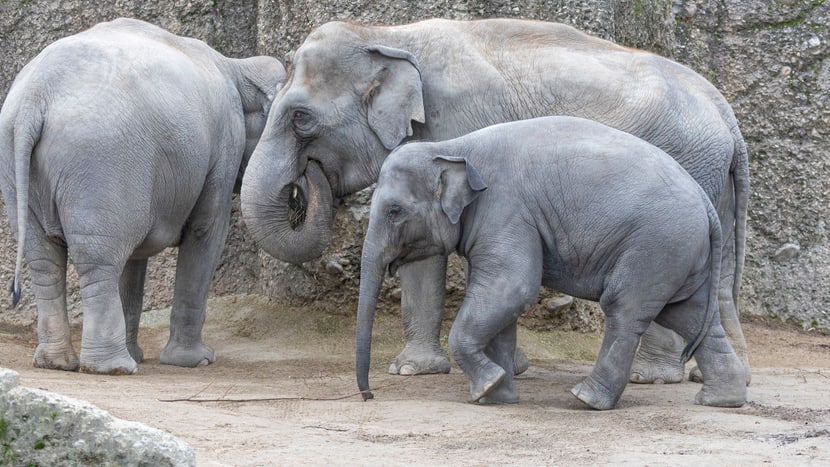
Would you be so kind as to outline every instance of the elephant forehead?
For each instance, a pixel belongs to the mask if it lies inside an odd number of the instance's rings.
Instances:
[[[343,45],[331,45],[315,42],[310,44],[306,44],[297,51],[294,57],[295,71],[304,79],[328,79],[332,73],[336,73],[341,69],[346,68],[352,63],[347,63],[347,58],[344,54]]]

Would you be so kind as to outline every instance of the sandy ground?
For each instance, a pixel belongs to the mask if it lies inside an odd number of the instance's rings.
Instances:
[[[0,365],[19,371],[22,384],[90,401],[120,418],[142,422],[184,439],[195,449],[199,466],[308,465],[594,465],[830,465],[830,336],[753,322],[744,323],[754,368],[748,404],[741,409],[719,409],[693,405],[697,383],[647,386],[629,384],[616,410],[599,412],[587,409],[567,391],[589,372],[601,336],[589,334],[520,331],[520,342],[531,359],[531,368],[518,379],[522,402],[506,406],[480,406],[467,402],[468,384],[457,367],[448,375],[396,377],[385,374],[386,366],[401,347],[400,319],[381,315],[376,323],[371,383],[376,399],[364,403],[357,392],[353,369],[353,318],[322,314],[313,310],[279,307],[254,297],[228,297],[211,300],[205,338],[217,350],[216,364],[190,370],[158,364],[158,353],[168,337],[165,310],[144,314],[139,340],[147,356],[137,376],[110,377],[34,369],[31,365],[34,336],[0,330]]]

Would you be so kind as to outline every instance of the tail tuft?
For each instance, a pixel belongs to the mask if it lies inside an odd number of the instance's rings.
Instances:
[[[22,294],[22,287],[15,277],[12,281],[10,286],[10,290],[12,293],[12,307],[16,306],[19,302],[21,298]]]

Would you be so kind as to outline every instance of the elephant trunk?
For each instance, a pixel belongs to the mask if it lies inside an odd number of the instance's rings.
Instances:
[[[304,173],[300,172],[296,158],[282,164],[276,156],[287,153],[269,149],[272,145],[261,140],[255,149],[244,175],[241,192],[241,210],[246,225],[258,246],[277,259],[294,264],[300,264],[320,257],[329,243],[333,218],[333,200],[329,183],[318,163],[309,160]]]
[[[362,251],[358,309],[356,323],[355,345],[356,351],[356,375],[358,387],[364,400],[373,398],[373,394],[369,389],[368,375],[371,358],[371,343],[373,323],[379,295],[385,274],[386,264],[383,258],[383,251],[375,240],[376,236],[370,226],[366,236]]]

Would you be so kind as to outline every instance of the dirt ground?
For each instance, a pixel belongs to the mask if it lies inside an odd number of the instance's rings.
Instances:
[[[21,384],[89,401],[121,418],[138,421],[169,432],[193,446],[199,466],[308,465],[597,465],[830,465],[830,336],[753,321],[744,323],[754,369],[748,404],[741,409],[720,409],[693,405],[699,385],[689,382],[672,385],[628,385],[616,410],[600,412],[587,409],[567,391],[589,371],[601,337],[596,334],[520,331],[519,341],[531,359],[531,368],[518,379],[522,401],[512,406],[483,406],[467,403],[468,385],[457,367],[448,375],[401,377],[387,375],[384,370],[402,345],[400,319],[387,314],[376,320],[371,383],[376,399],[363,402],[357,392],[353,368],[353,318],[273,305],[259,298],[242,296],[211,299],[204,339],[217,350],[217,363],[192,370],[160,365],[157,356],[167,337],[166,310],[144,313],[139,340],[147,357],[135,376],[110,377],[34,369],[31,364],[35,335],[0,329],[0,365],[19,371]]]

